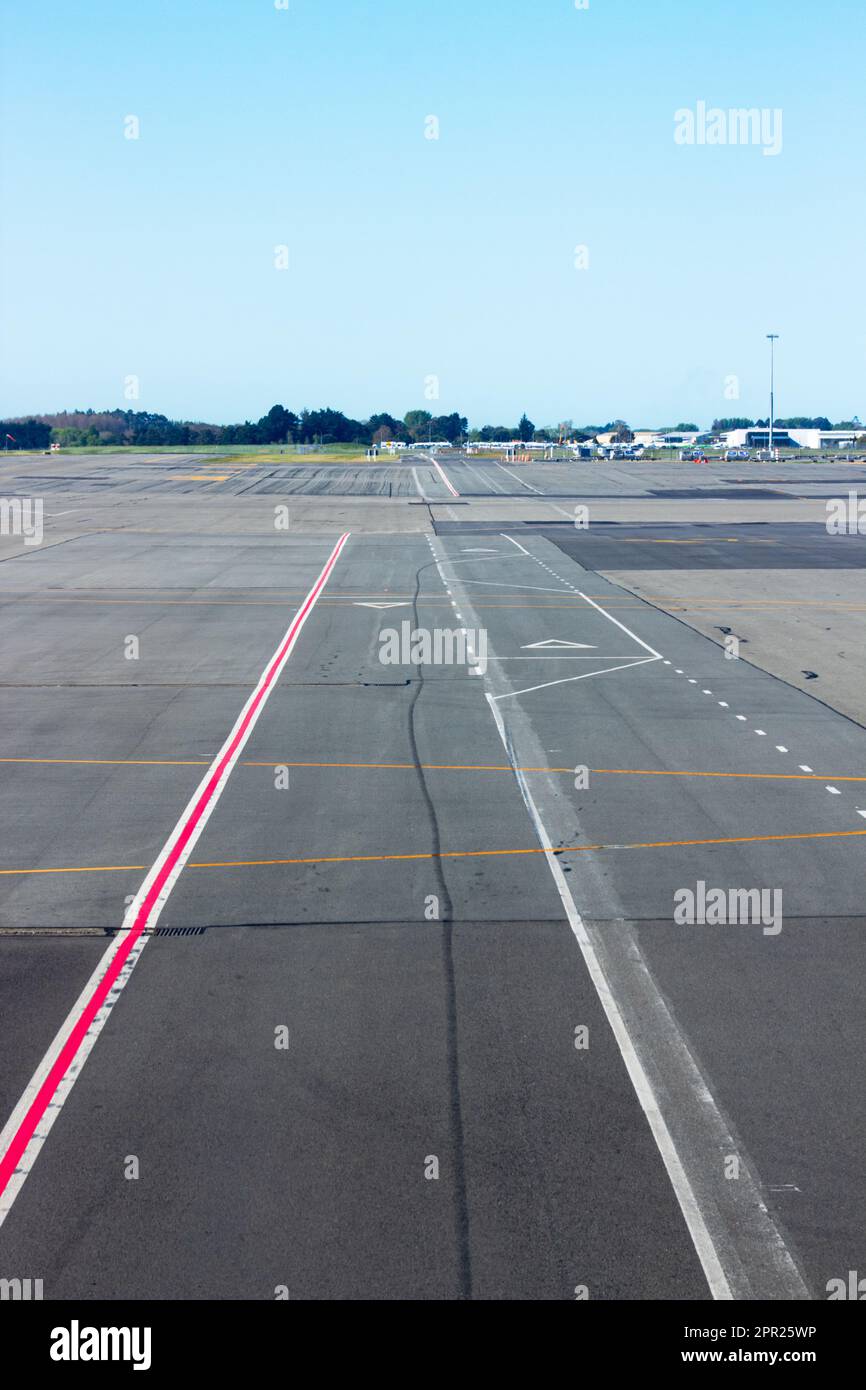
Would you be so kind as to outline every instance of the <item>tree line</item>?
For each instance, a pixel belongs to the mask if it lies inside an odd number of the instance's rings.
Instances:
[[[525,442],[556,442],[563,439],[586,440],[609,431],[619,439],[632,438],[632,432],[621,418],[604,424],[577,426],[567,419],[554,426],[539,428],[524,413],[516,425],[486,425],[469,430],[467,418],[456,412],[438,417],[423,409],[410,410],[400,419],[387,412],[374,413],[362,422],[330,407],[296,413],[277,403],[257,421],[226,425],[173,420],[159,413],[117,409],[109,411],[79,410],[0,420],[0,434],[10,437],[9,448],[47,449],[52,442],[68,447],[179,447],[217,445],[349,444],[368,447],[390,440],[406,443],[433,441],[507,442],[518,438]],[[791,417],[775,420],[776,428],[861,429],[859,419],[832,424],[828,417]],[[769,421],[734,417],[713,420],[712,432],[768,426]],[[698,430],[696,425],[686,422],[670,428],[674,430]]]
[[[832,423],[828,417],[790,417],[774,419],[774,428],[785,429],[798,429],[843,430],[866,429],[855,415],[853,419]],[[769,428],[769,418],[756,420],[745,417],[732,417],[713,420],[712,432],[722,432],[753,428]]]
[[[623,422],[576,427],[570,419],[546,428],[538,428],[524,412],[516,425],[486,425],[469,430],[467,417],[456,412],[438,416],[425,409],[409,410],[401,419],[387,412],[375,413],[362,422],[329,407],[295,413],[278,403],[257,421],[226,425],[173,420],[159,413],[118,409],[109,411],[77,410],[14,418],[0,423],[0,429],[13,437],[12,447],[46,450],[52,441],[66,447],[138,447],[216,445],[350,444],[367,447],[391,440],[404,443],[446,440],[455,445],[463,441],[507,442],[518,438],[523,441],[554,442],[564,438],[588,439]]]
[[[52,441],[63,446],[103,447],[148,446],[320,444],[336,443],[368,446],[389,438],[406,443],[431,439],[456,443],[467,436],[468,419],[456,412],[438,417],[425,410],[412,410],[399,420],[387,412],[375,413],[362,422],[329,407],[296,413],[277,403],[258,420],[226,425],[173,420],[159,413],[117,409],[109,411],[79,410],[23,417],[0,422],[3,433],[11,435],[15,446],[22,448],[47,448]]]

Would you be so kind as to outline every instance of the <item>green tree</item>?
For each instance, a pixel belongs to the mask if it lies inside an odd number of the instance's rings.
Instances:
[[[272,407],[268,413],[259,420],[258,427],[263,443],[284,443],[291,438],[298,424],[297,417],[282,406],[278,404]]]
[[[517,431],[520,439],[524,442],[532,441],[535,430],[535,426],[524,412],[518,424]]]
[[[430,412],[422,409],[409,410],[405,415],[403,423],[411,439],[419,441],[428,438],[428,427],[433,418]]]
[[[367,427],[374,441],[380,431],[385,430],[385,434],[378,437],[390,440],[400,441],[406,439],[406,431],[404,425],[387,412],[373,413],[367,421]]]
[[[447,440],[452,443],[458,442],[466,432],[468,423],[467,419],[456,412],[446,416],[435,417],[429,422],[433,440]]]

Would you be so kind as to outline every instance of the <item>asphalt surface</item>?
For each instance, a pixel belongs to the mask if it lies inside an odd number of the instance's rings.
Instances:
[[[31,467],[45,468],[46,526],[41,545],[4,535],[0,549],[0,811],[5,829],[0,878],[0,1125],[16,1115],[56,1036],[69,1022],[142,884],[345,531],[351,531],[136,963],[58,1089],[41,1149],[28,1149],[0,1230],[0,1277],[42,1277],[47,1298],[271,1299],[284,1286],[293,1299],[574,1299],[821,1298],[829,1281],[866,1266],[863,841],[866,831],[866,736],[850,685],[836,701],[821,613],[797,606],[824,681],[820,699],[786,679],[759,626],[733,661],[721,631],[627,580],[637,570],[659,585],[714,579],[719,603],[745,573],[769,603],[775,575],[842,584],[861,567],[858,537],[830,537],[820,523],[824,503],[739,493],[729,464],[701,486],[734,488],[737,522],[672,525],[664,492],[688,491],[677,468],[513,466],[519,480],[570,503],[604,486],[632,516],[579,531],[488,461],[440,459],[455,499],[435,464],[245,468],[240,485],[227,459],[6,460],[0,486],[13,497]],[[675,894],[699,884],[782,894],[779,920],[683,926],[674,920]],[[469,629],[471,651],[455,663],[383,662],[385,633]],[[781,466],[795,498],[816,466]],[[487,510],[507,503],[513,515],[496,530]],[[289,529],[274,526],[280,497],[289,500]]]

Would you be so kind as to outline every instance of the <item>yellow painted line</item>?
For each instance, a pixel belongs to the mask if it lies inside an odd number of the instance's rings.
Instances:
[[[178,760],[156,759],[152,760],[136,759],[83,759],[61,758],[4,757],[0,759],[1,764],[15,764],[105,766],[210,766],[209,760]]]
[[[513,769],[510,763],[396,763],[349,763],[293,762],[284,758],[240,759],[239,767],[319,767],[323,769],[354,769],[362,771],[433,771],[437,773],[510,773]],[[717,771],[672,770],[665,767],[588,767],[594,777],[741,777],[764,781],[866,781],[866,774],[841,773],[721,773]],[[31,763],[35,765],[79,767],[210,767],[207,758],[0,758],[0,763]],[[573,767],[519,767],[525,773],[574,773]]]
[[[0,875],[4,876],[17,875],[39,875],[73,873],[102,873],[136,871],[145,870],[151,866],[143,864],[130,865],[82,866],[71,866],[44,868],[0,869]]]
[[[213,474],[199,474],[197,475],[175,475],[175,480],[180,481],[225,481],[232,475],[224,474],[217,475]]]
[[[589,768],[591,775],[613,775],[654,777],[752,779],[761,780],[802,780],[856,782],[866,782],[866,775],[825,773],[821,774],[696,770]],[[273,769],[276,765],[291,768],[369,770],[429,770],[512,773],[512,765],[418,764],[406,762],[296,761],[275,758],[268,760],[241,760],[239,766]],[[0,764],[62,765],[79,766],[209,766],[208,759],[99,759],[0,757]],[[517,770],[526,773],[554,773],[573,775],[574,767],[537,767],[527,766]]]
[[[109,598],[74,596],[60,596],[53,594],[21,596],[17,595],[6,596],[0,590],[0,602],[46,604],[70,603],[102,605],[139,606],[289,606],[290,600],[270,599],[193,599],[179,600],[164,598]],[[476,605],[488,608],[586,611],[585,603],[504,603],[491,604],[473,596]],[[446,607],[451,603],[447,596],[437,596],[420,600],[425,604],[436,604]],[[330,599],[324,606],[350,607],[355,605],[355,599]],[[645,610],[647,605],[643,602],[630,605],[608,605],[618,609]]]
[[[766,780],[788,780],[849,781],[853,782],[866,781],[866,775],[823,776],[819,774],[791,773],[727,772],[713,771],[621,769],[589,769],[595,775],[613,775],[679,777],[735,778]],[[573,769],[553,768],[549,771],[562,772],[573,772]],[[526,771],[540,771],[543,769],[526,769]]]
[[[219,599],[198,599],[178,600],[163,598],[138,599],[134,598],[119,598],[62,597],[51,594],[39,596],[14,597],[9,601],[42,604],[68,603],[129,606],[273,606],[285,607],[290,606],[291,600],[267,599],[245,600]],[[0,602],[4,598],[0,592]]]
[[[629,601],[619,601],[616,597],[605,598],[610,609],[635,611],[645,609],[648,602],[655,605],[695,608],[712,608],[722,604],[727,608],[756,607],[763,608],[785,606],[859,612],[866,611],[866,601],[753,598],[731,598],[727,596],[682,596],[648,593]],[[152,598],[110,598],[80,594],[60,595],[55,593],[27,594],[0,591],[0,602],[58,603],[63,602],[186,605],[209,604],[254,605],[277,604],[284,597],[286,601],[299,596],[289,591],[278,593],[276,598],[266,596],[272,591],[263,591],[263,597],[254,599],[218,598],[176,600],[157,595]],[[473,594],[473,602],[489,607],[552,610],[564,609],[585,610],[584,603],[555,603],[556,593],[548,601],[536,600],[530,603],[501,602],[502,595]],[[359,599],[411,600],[415,595],[381,594],[348,591],[344,597],[333,597],[327,600],[328,606],[350,606]],[[419,595],[422,603],[447,605],[451,602],[446,595]]]
[[[492,857],[538,855],[548,852],[541,846],[515,849],[425,852],[339,856],[316,856],[227,861],[203,861],[188,863],[188,869],[213,869],[302,865],[430,860],[473,857]],[[630,850],[807,840],[830,838],[866,837],[866,829],[845,831],[811,832],[663,841],[657,842],[605,843],[565,846],[553,850],[557,855],[612,850]],[[66,866],[44,868],[0,869],[0,876],[123,872],[143,870],[148,865]]]
[[[866,607],[864,603],[839,600],[778,599],[764,598],[729,598],[725,596],[700,596],[696,597],[646,594],[645,598],[657,603],[667,603],[686,604],[694,606],[723,604],[728,607],[756,604],[762,606],[781,606],[852,609],[856,611]],[[617,607],[616,603],[611,603],[609,607]],[[627,607],[631,605],[621,605]]]
[[[696,545],[709,546],[720,543],[740,543],[740,538],[719,538],[712,540],[690,539],[653,538],[618,536],[610,538],[622,543],[635,544],[686,545]],[[749,540],[749,544],[778,545],[777,540],[755,538]]]

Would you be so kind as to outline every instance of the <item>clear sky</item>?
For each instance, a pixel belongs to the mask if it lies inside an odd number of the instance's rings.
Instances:
[[[2,0],[2,413],[123,406],[221,422],[258,417],[277,401],[292,409],[329,405],[358,417],[419,407],[468,414],[471,424],[513,422],[524,409],[537,424],[599,422],[621,415],[635,427],[767,413],[767,332],[777,331],[777,414],[866,415],[866,299],[863,262],[866,227],[866,26],[862,0],[595,0],[582,10],[571,0],[287,0],[124,0]],[[676,144],[675,111],[706,106],[782,109],[782,153],[767,156],[759,145]],[[288,270],[275,268],[275,246],[288,246]],[[138,140],[124,138],[128,115],[141,121]],[[129,376],[141,382],[138,401],[123,398]],[[440,397],[425,399],[425,380],[436,376]],[[576,246],[586,246],[587,269],[575,268]]]

